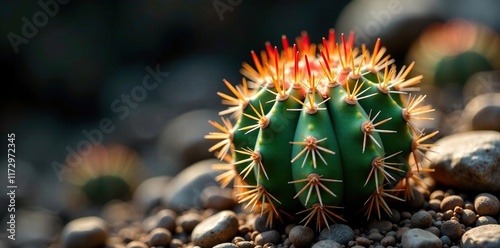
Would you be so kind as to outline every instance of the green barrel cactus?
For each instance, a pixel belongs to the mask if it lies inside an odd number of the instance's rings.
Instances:
[[[222,122],[208,121],[218,130],[208,134],[205,138],[219,141],[210,148],[223,163],[213,166],[219,170],[225,170],[218,178],[224,187],[234,179],[235,195],[246,207],[267,215],[268,224],[278,217],[300,215],[305,224],[315,221],[318,228],[340,219],[344,220],[345,213],[363,211],[368,218],[376,213],[380,219],[382,210],[391,215],[387,199],[404,201],[412,196],[412,186],[419,183],[417,174],[423,153],[432,147],[425,142],[437,133],[426,134],[415,126],[414,121],[418,119],[431,119],[424,115],[434,110],[422,104],[425,96],[417,96],[410,92],[422,77],[406,78],[414,64],[397,72],[392,60],[378,40],[372,52],[368,51],[364,45],[360,49],[353,46],[354,33],[346,40],[343,34],[339,45],[335,40],[335,33],[331,29],[327,38],[323,38],[320,45],[311,44],[306,33],[297,38],[295,45],[290,46],[286,37],[282,36],[283,50],[279,51],[269,43],[259,57],[255,52],[251,52],[254,66],[244,63],[241,72],[245,77],[240,85],[234,86],[224,80],[232,94],[218,93],[229,108],[221,112]]]

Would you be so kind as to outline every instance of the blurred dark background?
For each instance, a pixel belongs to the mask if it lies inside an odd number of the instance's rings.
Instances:
[[[478,22],[496,31],[500,30],[499,1],[413,1],[409,0],[379,1],[254,1],[238,0],[90,1],[59,1],[53,0],[29,1],[3,1],[0,10],[1,23],[0,62],[2,81],[0,113],[2,136],[2,147],[6,147],[6,133],[16,133],[17,176],[19,189],[19,204],[37,205],[50,209],[57,208],[57,196],[61,187],[54,162],[63,164],[68,154],[67,146],[76,150],[81,140],[89,140],[84,132],[99,129],[100,122],[107,117],[116,129],[102,135],[102,144],[122,144],[138,152],[145,164],[144,177],[155,175],[173,175],[192,162],[179,157],[173,151],[177,151],[171,140],[183,140],[174,133],[197,133],[193,129],[204,125],[203,134],[211,130],[206,120],[173,132],[167,130],[174,120],[185,113],[196,110],[208,110],[202,118],[223,109],[216,91],[226,91],[222,78],[236,84],[242,79],[239,70],[243,61],[251,61],[250,50],[263,50],[265,40],[282,47],[280,38],[283,33],[292,40],[304,30],[308,32],[312,42],[319,43],[329,28],[336,28],[337,33],[355,31],[364,32],[357,41],[367,43],[370,50],[378,36],[399,65],[407,63],[406,56],[411,45],[429,24],[459,18]],[[165,76],[156,88],[144,91],[143,79],[150,74],[149,83],[156,82],[151,70],[160,70]],[[138,94],[134,105],[125,105],[121,94]],[[4,182],[7,167],[3,166],[0,174]]]

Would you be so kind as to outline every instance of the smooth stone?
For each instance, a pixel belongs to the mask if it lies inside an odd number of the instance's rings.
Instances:
[[[219,185],[214,178],[221,172],[212,170],[212,165],[221,162],[216,159],[207,159],[194,164],[185,169],[172,179],[169,183],[162,199],[162,204],[167,207],[177,212],[181,212],[194,208],[202,209],[203,203],[201,197],[201,193],[206,187]]]
[[[331,240],[321,240],[313,245],[312,248],[341,248],[342,246],[338,242]]]
[[[221,243],[223,244],[219,244],[215,246],[212,247],[214,248],[238,248],[238,246],[234,244],[230,243]]]
[[[372,229],[373,228],[377,229],[380,233],[386,233],[392,230],[393,225],[390,221],[382,220],[372,220],[368,225],[368,229]],[[395,211],[391,209],[391,211],[395,212]],[[397,214],[399,215],[399,211]]]
[[[155,176],[157,177],[152,177],[145,180],[138,186],[134,192],[133,197],[133,202],[137,209],[144,213],[148,213],[154,208],[161,204],[161,200],[167,187],[168,183],[172,178],[168,176]]]
[[[500,133],[495,131],[472,131],[468,132],[455,134],[445,137],[435,143],[434,152],[425,153],[431,162],[424,160],[424,167],[434,169],[435,172],[429,174],[439,183],[449,187],[468,190],[500,191]]]
[[[451,220],[447,220],[449,221],[445,221],[441,226],[440,230],[442,235],[448,236],[452,241],[458,240],[462,234],[462,231],[460,223],[457,221]]]
[[[164,156],[169,156],[175,158],[178,162],[181,168],[196,162],[215,157],[208,149],[217,142],[210,140],[204,138],[205,135],[215,130],[217,130],[208,123],[208,120],[220,120],[217,111],[205,109],[203,110],[196,110],[185,113],[174,118],[167,124],[160,137],[159,148],[161,153],[164,153]]]
[[[210,208],[218,210],[229,210],[234,207],[236,203],[233,197],[233,190],[229,188],[222,188],[219,186],[209,186],[202,191],[201,196],[202,201],[205,208]]]
[[[203,247],[212,247],[218,244],[229,241],[237,234],[239,225],[238,220],[235,213],[231,211],[225,210],[227,211],[222,211],[212,216],[207,218],[197,225],[193,230],[191,236],[192,242],[196,245]]]
[[[100,218],[96,217],[84,217],[82,218],[76,219],[68,223],[64,228],[61,235],[62,243],[61,247],[70,248],[84,248],[101,247],[105,245],[107,238],[109,234],[108,227],[105,221]]]
[[[296,226],[290,230],[289,237],[290,240],[295,246],[300,247],[310,246],[310,244],[314,241],[315,235],[314,231],[310,228],[306,226],[298,225]]]
[[[491,224],[498,224],[498,223],[495,218],[494,218],[490,216],[482,216],[478,217],[475,223],[476,227]]]
[[[476,211],[477,214],[482,215],[488,215],[493,216],[495,215],[499,212],[500,208],[500,203],[499,199],[495,196],[491,194],[487,193],[481,193],[475,197],[474,203],[474,207]]]
[[[354,238],[354,233],[351,227],[348,226],[344,224],[334,224],[329,226],[329,228],[325,228],[320,232],[319,236],[319,240],[333,240],[341,244],[346,245],[347,245],[348,242]]]
[[[500,93],[486,93],[477,96],[471,99],[464,108],[462,116],[463,118],[463,125],[462,129],[467,131],[472,130],[491,130],[500,131]]]
[[[188,233],[192,231],[198,224],[202,222],[204,218],[200,214],[190,212],[192,213],[187,213],[182,215],[177,218],[177,222],[176,220],[178,226],[182,227],[183,231]]]
[[[270,231],[266,231],[259,234],[255,237],[255,241],[256,245],[261,245],[263,246],[268,243],[271,243],[276,245],[280,243],[281,239],[281,235],[278,231],[274,230],[268,230]]]
[[[405,248],[442,248],[442,242],[439,237],[427,231],[423,230],[419,228],[414,228],[409,230],[404,233],[401,239],[402,247]]]
[[[500,225],[494,224],[488,224],[490,225],[485,225],[478,227],[473,228],[465,232],[461,239],[460,243],[462,248],[473,248],[477,247],[486,248],[496,248],[500,247]]]
[[[164,228],[155,228],[157,229],[152,230],[150,234],[149,233],[150,238],[149,245],[152,246],[165,246],[169,245],[172,239],[172,235],[170,231]]]
[[[444,212],[448,210],[454,210],[455,207],[458,206],[463,208],[465,203],[464,202],[463,198],[457,195],[452,195],[445,197],[442,201],[441,200],[440,209]]]
[[[421,210],[412,215],[411,220],[411,226],[414,228],[419,228],[424,229],[430,227],[433,221],[433,219],[430,213],[426,212],[428,211]]]

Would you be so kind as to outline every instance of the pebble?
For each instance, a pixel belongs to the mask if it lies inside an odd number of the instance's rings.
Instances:
[[[133,241],[129,243],[128,243],[126,247],[127,248],[149,248],[149,246],[142,242],[138,241]]]
[[[456,221],[450,220],[449,221],[445,221],[442,225],[440,229],[442,235],[448,236],[452,241],[455,241],[459,239],[462,234],[462,231],[460,223]]]
[[[429,232],[418,228],[414,228],[405,232],[401,239],[401,243],[403,248],[442,248],[442,243],[440,238]]]
[[[229,188],[222,188],[219,186],[209,186],[204,189],[201,194],[201,199],[205,208],[210,208],[218,210],[228,210],[234,207],[236,203],[233,197],[233,190]]]
[[[496,248],[500,247],[500,225],[489,224],[491,225],[485,225],[478,227],[473,228],[469,230],[462,236],[460,244],[462,248],[473,248],[477,247],[486,248]]]
[[[236,246],[239,248],[254,248],[255,246],[255,244],[253,242],[249,241],[238,241],[240,242],[236,242]]]
[[[345,245],[351,240],[354,238],[354,233],[351,227],[348,226],[344,224],[334,224],[329,226],[329,228],[325,228],[320,232],[319,236],[319,240],[333,240],[341,244]]]
[[[219,244],[215,246],[212,247],[214,248],[238,248],[238,246],[232,243],[221,243],[223,244]]]
[[[370,240],[374,240],[372,241],[378,242],[382,240],[384,236],[378,232],[373,232],[375,233],[371,233],[366,237]]]
[[[430,227],[433,221],[432,215],[428,212],[423,210],[421,210],[412,215],[411,220],[411,224],[413,228],[419,228],[424,229]]]
[[[62,247],[69,248],[84,248],[99,247],[104,246],[109,234],[108,227],[104,220],[100,218],[96,217],[84,217],[82,218],[76,219],[68,223],[64,228],[62,232]]]
[[[495,196],[491,194],[487,193],[482,193],[478,195],[477,195],[474,201],[474,207],[476,211],[477,214],[482,215],[490,215],[492,216],[497,214],[500,208],[500,203],[499,199]]]
[[[190,232],[201,222],[202,222],[204,218],[200,214],[192,212],[189,212],[184,214],[177,218],[177,225],[181,227],[184,231],[189,233]]]
[[[152,246],[165,246],[169,245],[172,239],[172,235],[170,231],[164,228],[157,228],[153,230],[152,230],[150,234],[150,238],[149,245]]]
[[[331,240],[321,240],[313,245],[312,248],[341,248],[342,246],[338,242]]]
[[[446,197],[441,201],[441,203],[440,207],[443,212],[449,210],[455,210],[453,209],[457,206],[464,207],[464,201],[461,196],[455,195],[451,195]]]
[[[430,226],[432,227],[429,227],[425,229],[423,230],[425,230],[432,233],[437,236],[439,236],[437,237],[441,236],[441,233],[440,228],[439,228],[435,226]]]
[[[157,222],[156,227],[162,227],[170,231],[171,232],[175,232],[177,214],[173,211],[169,209],[164,209],[159,211],[156,215]]]
[[[464,130],[491,130],[500,131],[500,93],[484,93],[476,96],[470,100],[464,108],[462,116],[464,124],[462,128]]]
[[[208,160],[203,160],[192,165],[182,171],[170,181],[164,195],[162,199],[162,204],[176,212],[180,212],[195,208],[201,209],[203,205],[201,198],[201,192],[207,187],[220,185],[215,181],[215,177],[221,172],[212,170],[212,165],[221,162],[216,159],[206,159]]]
[[[409,230],[411,229],[408,227],[402,227],[400,228],[396,231],[396,238],[399,242],[402,238],[402,237],[404,234],[405,233]]]
[[[391,236],[387,236],[383,238],[380,242],[381,245],[386,246],[392,246],[396,244],[396,239],[393,237]]]
[[[289,236],[289,240],[296,246],[300,247],[305,246],[310,246],[310,244],[314,241],[315,237],[315,232],[310,228],[306,226],[298,225],[296,226],[290,230]]]
[[[500,132],[494,131],[470,131],[446,136],[435,143],[434,151],[426,154],[429,160],[424,160],[423,165],[427,168],[435,169],[435,172],[429,174],[438,182],[443,185],[459,189],[471,189],[489,191],[500,191],[500,170],[499,166],[500,162]]]
[[[461,221],[463,225],[469,226],[475,223],[476,221],[476,213],[473,211],[468,209],[464,209],[461,215]]]
[[[371,243],[371,242],[368,238],[362,237],[357,237],[355,241],[357,245],[359,245],[365,247],[369,247]]]
[[[498,223],[493,217],[489,216],[480,216],[476,221],[475,223],[476,227],[479,226],[491,224],[498,224]]]
[[[281,239],[281,235],[278,231],[274,230],[268,230],[270,231],[266,231],[259,234],[255,237],[255,243],[258,245],[264,245],[268,243],[277,244],[279,244]]]
[[[211,247],[224,242],[231,240],[235,236],[238,231],[238,220],[235,213],[231,211],[226,210],[218,213],[204,220],[196,226],[193,230],[191,235],[191,239],[194,244],[203,247]]]
[[[373,228],[377,229],[380,233],[386,233],[392,230],[393,225],[390,221],[382,220],[373,220],[375,221],[371,221],[368,225],[368,229],[372,229]],[[398,221],[394,223],[398,223],[400,221]],[[399,211],[398,214],[399,216]],[[393,212],[394,214],[394,211]]]
[[[445,235],[443,236],[440,237],[440,238],[442,242],[443,245],[448,245],[449,247],[452,243],[451,239],[447,236]]]

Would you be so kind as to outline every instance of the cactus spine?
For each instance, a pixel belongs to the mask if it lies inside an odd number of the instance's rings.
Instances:
[[[242,74],[252,82],[253,88],[243,79],[243,85],[234,86],[223,80],[234,96],[218,92],[224,102],[232,107],[222,112],[221,116],[231,114],[231,118],[222,117],[222,124],[210,121],[219,131],[206,135],[207,139],[219,140],[209,151],[216,151],[217,157],[228,162],[213,167],[226,171],[217,178],[226,186],[234,177],[237,200],[253,210],[268,214],[268,224],[285,213],[291,216],[299,213],[306,225],[315,220],[318,228],[343,218],[342,208],[351,212],[362,210],[368,218],[375,213],[381,218],[381,210],[391,214],[385,199],[390,198],[403,201],[411,197],[410,179],[419,179],[414,175],[418,169],[422,151],[428,150],[431,145],[422,143],[437,133],[426,134],[415,127],[413,121],[417,119],[430,119],[424,115],[434,110],[427,106],[421,106],[425,96],[406,95],[405,90],[419,82],[422,76],[406,79],[413,65],[397,73],[395,67],[378,40],[371,54],[363,45],[361,50],[353,46],[354,34],[350,35],[347,42],[343,34],[341,44],[336,44],[334,31],[330,30],[328,37],[320,45],[311,44],[306,33],[297,38],[296,45],[289,47],[287,37],[282,36],[283,50],[279,52],[268,43],[260,58],[252,51],[255,68],[247,64],[243,64]],[[400,191],[405,191],[404,197],[400,198]],[[236,121],[234,127],[230,118]]]

